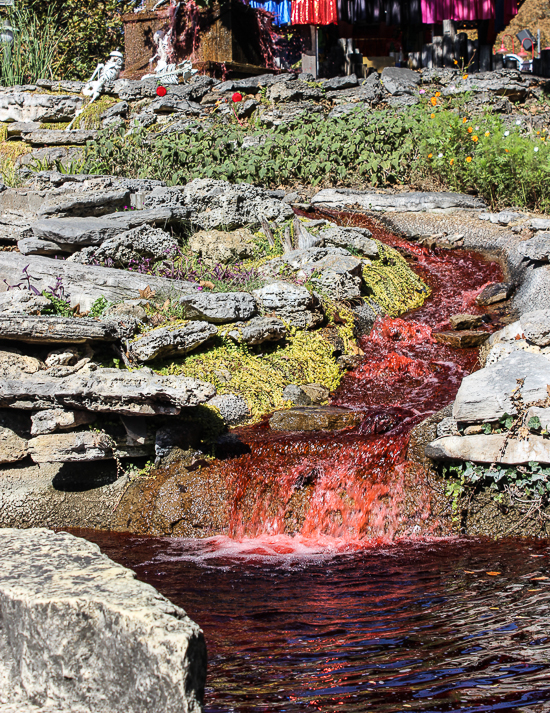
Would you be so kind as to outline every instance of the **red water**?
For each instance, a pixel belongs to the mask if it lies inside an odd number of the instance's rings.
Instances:
[[[431,333],[449,328],[448,317],[459,312],[482,313],[473,300],[486,284],[503,279],[500,268],[473,253],[461,250],[428,249],[394,236],[364,217],[344,216],[346,222],[369,226],[377,239],[408,252],[411,266],[430,286],[432,293],[424,306],[397,319],[380,318],[371,333],[359,342],[365,355],[361,364],[346,375],[331,402],[363,413],[364,417],[359,427],[336,433],[325,432],[288,434],[270,431],[267,423],[235,432],[250,451],[216,464],[232,495],[229,535],[234,538],[298,534],[314,541],[321,536],[354,543],[365,539],[388,542],[397,536],[439,533],[439,524],[433,516],[432,495],[424,485],[423,469],[405,462],[410,430],[416,424],[451,402],[464,376],[475,368],[478,350],[453,348],[436,343]]]

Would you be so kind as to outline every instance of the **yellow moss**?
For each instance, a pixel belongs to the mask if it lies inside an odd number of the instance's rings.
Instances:
[[[88,103],[80,115],[76,119],[73,124],[72,128],[77,129],[96,129],[101,128],[101,116],[107,109],[116,104],[118,100],[112,97],[104,96],[92,103]]]
[[[396,250],[378,241],[375,241],[379,247],[380,259],[369,264],[365,264],[363,268],[363,277],[365,283],[372,293],[372,299],[390,316],[395,316],[419,307],[423,304],[430,293],[429,287],[411,270],[406,261]]]
[[[4,159],[9,159],[14,162],[18,157],[32,151],[32,149],[29,145],[22,141],[4,141],[0,143],[0,156]]]
[[[218,340],[218,346],[204,352],[187,355],[185,359],[171,364],[159,372],[165,374],[177,374],[207,381],[215,385],[219,394],[239,393],[246,399],[252,414],[251,422],[257,421],[262,415],[285,405],[282,396],[283,389],[289,384],[320,383],[332,391],[339,385],[342,374],[333,356],[333,346],[316,333],[293,330],[284,345],[274,346],[261,355],[256,354],[245,345],[236,345],[228,340]]]
[[[54,130],[63,130],[67,128],[70,122],[49,122],[41,123],[40,126],[41,129]]]

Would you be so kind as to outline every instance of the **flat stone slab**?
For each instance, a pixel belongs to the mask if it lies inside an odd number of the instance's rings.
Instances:
[[[550,346],[550,310],[536,310],[531,312],[525,313],[521,316],[520,321],[521,328],[527,340],[532,343],[542,347]]]
[[[22,134],[23,141],[34,146],[49,146],[72,145],[82,145],[89,141],[95,140],[98,135],[98,131],[92,130],[83,130],[79,129],[73,130],[53,130],[41,129]]]
[[[452,329],[457,330],[471,330],[482,325],[483,320],[481,315],[473,315],[465,313],[459,313],[451,316],[449,319]]]
[[[277,341],[283,338],[287,335],[287,330],[282,320],[272,317],[255,317],[247,322],[239,322],[231,324],[230,328],[222,331],[223,336],[228,337],[237,343],[244,343],[250,345],[261,344],[268,341]]]
[[[412,192],[393,194],[376,193],[371,191],[356,191],[352,189],[323,189],[311,199],[311,205],[323,205],[335,208],[356,206],[362,210],[396,212],[415,212],[456,209],[478,209],[486,207],[485,201],[469,195],[447,192]]]
[[[447,331],[433,334],[437,342],[457,348],[474,348],[479,346],[484,343],[491,336],[486,332],[464,329],[466,330],[451,331]]]
[[[146,371],[128,371],[113,369],[99,369],[85,374],[78,373],[58,379],[42,371],[29,378],[14,379],[7,378],[0,380],[0,406],[30,410],[42,410],[59,408],[85,410],[94,412],[117,413],[128,416],[165,414],[176,415],[185,407],[196,406],[213,397],[216,391],[213,385],[186,377],[172,376],[162,376]]]
[[[0,122],[44,122],[67,121],[73,118],[77,110],[81,109],[83,104],[83,97],[67,95],[41,94],[26,92],[12,92],[10,93],[0,94]]]
[[[522,380],[521,393],[524,405],[530,404],[546,399],[548,395],[547,387],[550,383],[550,361],[542,355],[521,351],[513,353],[494,364],[471,374],[463,379],[453,406],[453,416],[456,421],[466,423],[479,423],[497,420],[506,413],[511,415],[517,413],[511,398],[512,393],[519,388],[518,379]]]
[[[512,439],[506,440],[506,436],[499,434],[480,435],[458,436],[447,436],[432,442],[426,446],[425,455],[433,460],[460,460],[481,463],[500,463],[510,465],[517,465],[526,464],[533,461],[544,464],[550,463],[550,440],[537,436],[529,436],[526,440]]]
[[[325,407],[297,407],[276,412],[270,419],[270,428],[274,430],[297,431],[340,430],[358,425],[362,419],[362,414],[342,408],[329,406]]]
[[[76,462],[91,462],[116,458],[139,457],[152,453],[152,449],[149,444],[128,446],[127,444],[117,444],[106,433],[90,431],[79,431],[81,432],[55,433],[38,436],[29,440],[27,444],[28,454],[35,463]]]
[[[131,192],[127,189],[123,188],[114,190],[95,190],[50,196],[45,199],[38,211],[39,216],[65,215],[79,216],[96,215],[100,213],[107,214],[130,205]]]
[[[129,210],[98,217],[43,218],[35,222],[30,226],[35,237],[45,240],[50,240],[59,244],[65,244],[77,247],[89,245],[98,245],[108,239],[133,228],[146,224],[163,227],[175,220],[186,220],[190,214],[189,209],[182,207],[172,207],[163,206],[144,210]]]
[[[17,242],[17,247],[20,253],[24,255],[47,255],[45,256],[61,254],[65,251],[65,248],[51,241],[42,240],[32,237],[30,238],[25,238]]]
[[[512,286],[506,283],[494,283],[487,285],[477,297],[475,301],[479,306],[488,306],[508,299],[512,292]]]
[[[82,343],[93,340],[110,342],[133,336],[136,328],[128,321],[102,321],[94,319],[78,318],[68,318],[52,316],[22,316],[14,315],[4,316],[0,314],[0,339],[15,340],[30,343]]]
[[[47,257],[35,256],[24,256],[17,253],[0,252],[0,286],[4,279],[11,285],[25,283],[23,279],[23,269],[28,266],[28,273],[31,277],[31,284],[41,292],[50,289],[55,285],[57,276],[61,278],[62,284],[72,307],[80,303],[81,311],[89,310],[96,299],[103,297],[110,302],[117,303],[127,299],[136,299],[140,297],[140,292],[149,287],[151,291],[157,294],[172,298],[182,294],[197,293],[197,285],[193,283],[146,275],[121,269],[89,265],[83,265],[65,260],[55,260]],[[15,294],[11,289],[6,295]]]
[[[10,681],[0,692],[0,702],[19,711],[50,710],[56,713],[78,713],[92,710],[97,713],[161,711],[165,713],[201,713],[206,672],[206,648],[202,631],[181,609],[172,604],[152,587],[136,580],[133,572],[113,562],[93,544],[64,532],[57,533],[44,529],[1,529],[0,534],[0,651],[0,681]]]

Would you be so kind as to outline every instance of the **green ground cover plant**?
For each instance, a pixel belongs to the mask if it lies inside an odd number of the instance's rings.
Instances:
[[[343,117],[333,118],[312,114],[269,129],[253,122],[244,126],[234,123],[203,126],[198,122],[183,132],[155,137],[153,132],[137,127],[130,133],[124,128],[103,132],[98,140],[88,145],[82,171],[161,179],[178,186],[200,177],[207,177],[235,182],[242,181],[270,187],[295,185],[364,187],[423,186],[428,184],[443,189],[479,194],[494,209],[512,205],[545,211],[550,210],[550,197],[545,189],[550,175],[550,150],[547,144],[548,131],[533,129],[523,118],[509,125],[506,119],[486,111],[472,116],[466,111],[468,95],[459,101],[434,96],[399,112],[392,109],[367,111],[360,107]],[[258,143],[243,145],[244,138],[253,136],[261,139]]]

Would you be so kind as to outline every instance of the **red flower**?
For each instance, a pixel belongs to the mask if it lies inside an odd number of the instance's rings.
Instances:
[[[162,86],[158,86],[156,90],[156,94],[160,97],[164,97],[167,93],[167,89],[164,86],[160,85]]]
[[[233,103],[234,102],[238,102],[242,101],[242,96],[239,92],[235,92],[232,96]]]

